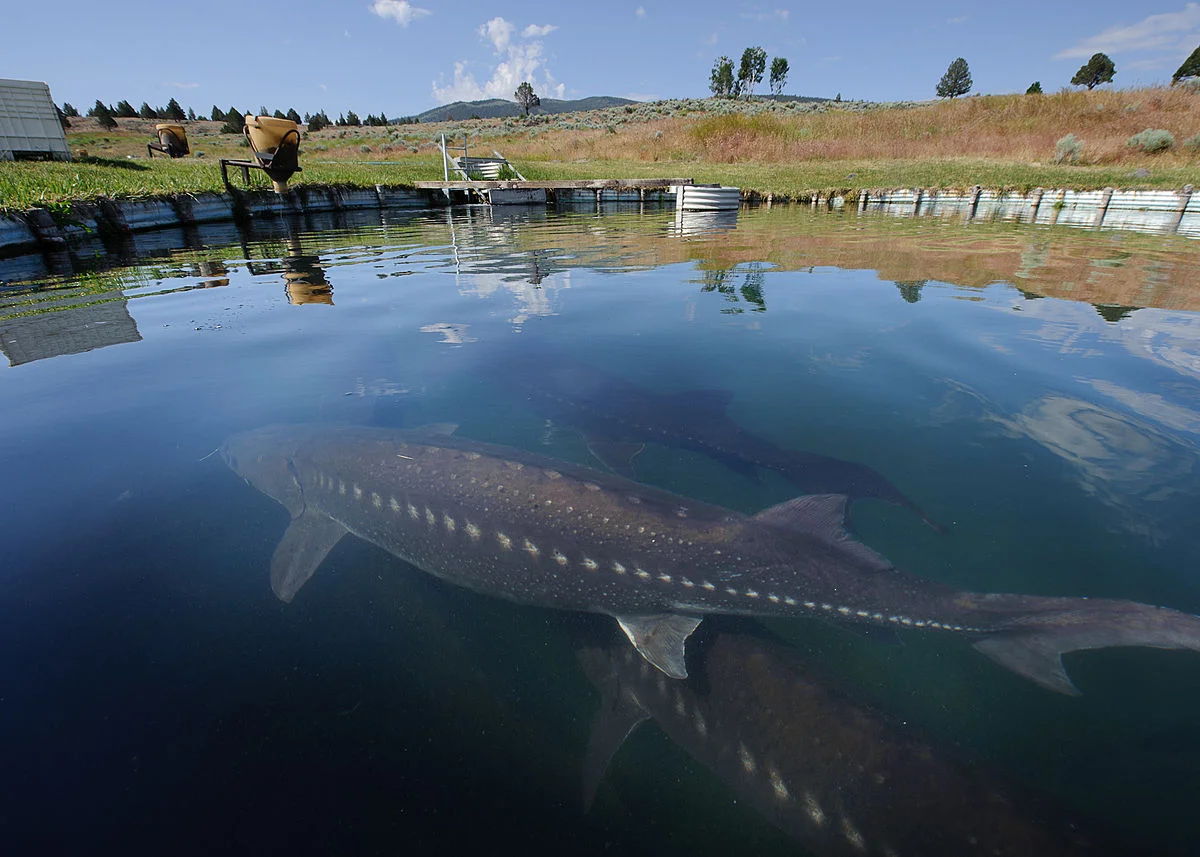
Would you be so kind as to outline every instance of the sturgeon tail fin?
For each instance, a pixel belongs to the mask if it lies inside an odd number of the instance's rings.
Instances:
[[[1166,649],[1187,649],[1200,652],[1200,617],[1165,608],[1129,601],[1073,599],[1046,599],[1050,607],[1012,621],[1006,629],[974,644],[975,648],[1001,665],[1052,691],[1068,695],[1081,695],[1065,670],[1061,656],[1067,652],[1118,647],[1148,647]]]

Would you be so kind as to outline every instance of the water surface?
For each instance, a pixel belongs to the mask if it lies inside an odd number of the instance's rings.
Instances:
[[[582,763],[599,695],[577,662],[579,641],[608,631],[606,621],[507,603],[450,588],[363,542],[345,539],[290,606],[278,603],[266,571],[288,514],[209,455],[231,433],[274,422],[348,422],[400,427],[452,422],[463,435],[600,467],[577,428],[529,400],[539,366],[583,366],[653,395],[725,390],[732,420],[773,444],[872,467],[945,528],[940,534],[902,506],[864,498],[851,507],[854,531],[904,570],[967,589],[1134,599],[1200,614],[1197,446],[1200,425],[1200,256],[1186,239],[984,223],[963,224],[783,209],[742,211],[736,219],[679,221],[671,211],[537,212],[469,209],[227,225],[136,236],[118,266],[78,253],[0,261],[0,344],[10,364],[0,372],[0,461],[7,497],[0,582],[0,726],[4,763],[0,834],[18,850],[258,853],[287,850],[365,853],[521,846],[557,851],[567,836],[579,852],[796,853],[797,846],[740,793],[651,724],[635,734],[615,758],[588,814],[581,811]],[[773,621],[768,628],[856,705],[1071,817],[1084,818],[1157,854],[1187,847],[1200,776],[1200,658],[1193,653],[1116,649],[1067,656],[1082,698],[1059,697],[1000,669],[959,639],[906,632],[897,646],[812,621]],[[778,473],[743,473],[677,445],[651,443],[635,460],[638,480],[750,514],[797,493]]]

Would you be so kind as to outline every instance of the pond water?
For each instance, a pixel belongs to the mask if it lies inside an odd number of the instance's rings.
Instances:
[[[770,208],[686,221],[670,211],[508,211],[473,208],[278,221],[137,236],[119,265],[82,256],[1,261],[0,467],[7,497],[0,576],[0,834],[9,853],[386,853],[521,847],[534,852],[655,853],[965,854],[972,828],[985,853],[1100,853],[1122,841],[1139,853],[1182,853],[1193,844],[1195,798],[1200,794],[1200,652],[1118,647],[1064,656],[1079,697],[1051,692],[974,651],[975,636],[910,627],[871,632],[809,617],[707,619],[688,645],[689,681],[678,683],[641,664],[607,617],[511,602],[447,584],[360,538],[340,539],[290,604],[274,597],[269,569],[290,512],[213,454],[229,435],[273,423],[353,424],[391,431],[452,422],[459,437],[635,477],[638,482],[749,516],[808,491],[850,494],[853,533],[908,574],[964,590],[1133,600],[1199,615],[1200,255],[1187,239]],[[651,722],[604,744],[635,699]],[[1073,845],[1029,845],[1056,837],[1071,822]],[[584,812],[585,769],[595,798]]]

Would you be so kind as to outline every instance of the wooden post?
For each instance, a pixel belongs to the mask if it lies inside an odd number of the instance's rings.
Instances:
[[[912,210],[912,215],[915,216],[918,214],[923,192],[919,187],[914,190],[914,198]]]
[[[858,211],[863,212],[866,210],[869,196],[866,190],[860,191],[858,206]]]

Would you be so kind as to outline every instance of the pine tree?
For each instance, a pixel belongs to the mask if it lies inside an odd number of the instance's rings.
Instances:
[[[244,126],[244,116],[240,111],[232,106],[224,115],[224,123],[220,130],[221,133],[232,134],[242,134]]]
[[[122,100],[117,103],[113,113],[116,117],[127,118],[134,118],[139,115],[128,100]]]
[[[298,113],[294,108],[289,108],[286,114],[285,118],[289,119],[297,124],[302,124],[301,116]]]
[[[1200,77],[1200,46],[1198,46],[1181,65],[1172,77],[1172,86],[1185,78]]]
[[[218,106],[214,104],[211,111],[210,116],[210,121],[225,121],[225,112],[221,110]]]
[[[98,100],[97,101],[91,112],[91,114],[97,121],[101,128],[110,130],[118,127],[118,124],[114,118],[109,107]]]
[[[523,81],[514,94],[516,102],[523,108],[524,114],[527,117],[531,109],[540,105],[540,98],[535,92],[531,84],[527,81]]]
[[[1116,70],[1113,62],[1105,53],[1095,53],[1088,62],[1079,69],[1071,80],[1071,85],[1084,85],[1090,91],[1097,85],[1112,81]]]
[[[959,57],[950,63],[946,72],[937,84],[936,93],[939,97],[953,98],[968,93],[973,85],[967,62],[964,58]]]
[[[64,102],[62,106],[62,111],[66,117],[78,117],[79,115],[78,110],[70,103]]]
[[[1044,94],[1041,86],[1040,81],[1034,81],[1029,87],[1026,91],[1026,94]]]
[[[138,110],[138,116],[144,119],[152,119],[157,118],[157,111],[144,101]]]
[[[183,121],[186,117],[186,113],[176,99],[172,97],[169,101],[166,107],[159,115],[163,118],[173,121]]]
[[[356,113],[352,110],[348,110],[345,119],[345,125],[352,127],[358,127],[362,124],[360,119]]]

